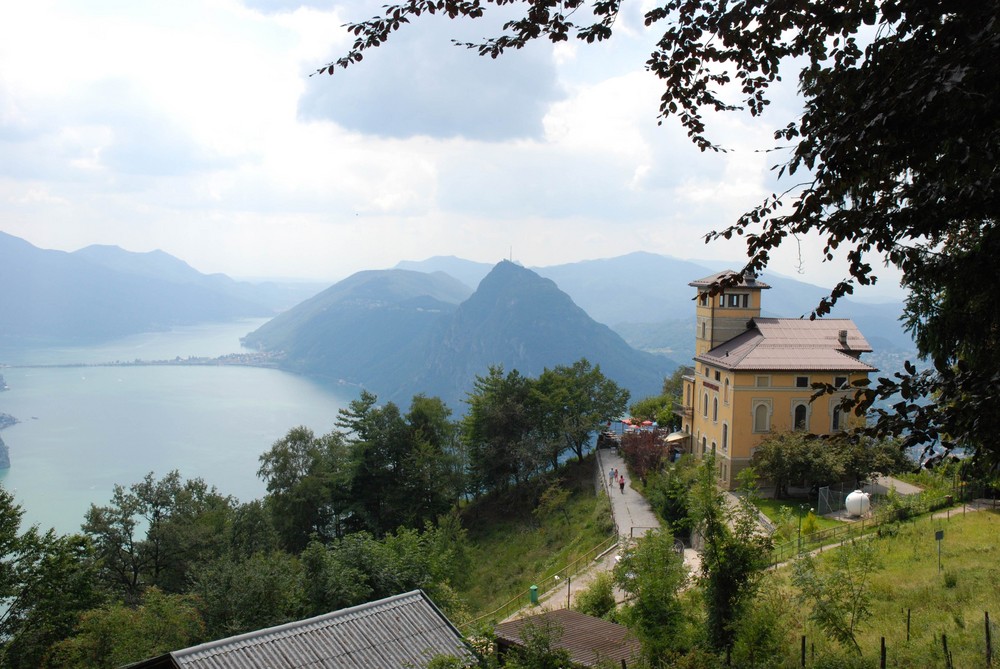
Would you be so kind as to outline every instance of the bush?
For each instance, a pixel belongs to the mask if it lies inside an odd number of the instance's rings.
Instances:
[[[588,587],[577,595],[575,609],[580,612],[591,616],[603,618],[607,616],[614,610],[616,605],[613,588],[613,580],[610,573],[601,572]]]

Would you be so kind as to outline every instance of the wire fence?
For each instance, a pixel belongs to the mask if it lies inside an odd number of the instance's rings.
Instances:
[[[564,584],[569,587],[570,579],[586,569],[601,556],[614,548],[618,544],[619,538],[617,532],[589,550],[572,562],[553,572],[541,578],[533,584],[535,588],[536,599],[540,599],[543,595]],[[458,626],[462,632],[467,633],[485,623],[495,624],[508,618],[520,609],[532,605],[532,589],[530,587],[522,591],[495,610],[471,620]]]
[[[953,495],[940,492],[930,492],[902,497],[891,498],[887,496],[879,499],[879,503],[873,506],[867,517],[838,526],[803,534],[783,543],[777,544],[772,548],[771,565],[776,566],[804,552],[808,552],[828,546],[842,543],[878,530],[882,526],[915,518],[920,515],[950,506],[956,501]]]

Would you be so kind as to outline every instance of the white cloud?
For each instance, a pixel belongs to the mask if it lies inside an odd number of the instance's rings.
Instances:
[[[657,126],[659,83],[643,66],[656,32],[642,27],[642,6],[626,6],[609,45],[542,44],[494,62],[450,45],[450,38],[477,40],[497,24],[419,20],[360,64],[332,77],[309,73],[346,49],[352,39],[340,26],[382,11],[378,4],[222,0],[162,2],[39,0],[0,6],[0,229],[48,248],[75,249],[92,243],[115,244],[138,252],[160,247],[203,271],[245,276],[296,276],[334,279],[364,268],[392,266],[401,259],[450,254],[490,262],[512,255],[532,266],[645,250],[697,258],[742,256],[741,243],[703,245],[703,234],[730,222],[772,190],[771,156],[753,152],[772,143],[770,132],[795,110],[793,81],[778,93],[773,122],[732,115],[714,120],[711,129],[733,152],[706,155],[694,148],[674,121]],[[794,266],[779,253],[775,269],[788,273]]]

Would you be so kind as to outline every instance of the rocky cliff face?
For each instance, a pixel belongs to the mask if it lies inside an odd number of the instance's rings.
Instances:
[[[0,436],[0,469],[8,469],[10,466],[9,450],[8,448]]]

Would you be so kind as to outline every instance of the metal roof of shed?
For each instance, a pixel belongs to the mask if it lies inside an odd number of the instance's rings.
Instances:
[[[397,669],[423,666],[436,655],[470,656],[460,633],[421,590],[410,592],[307,619],[207,643],[174,652],[133,665],[129,669],[173,668],[178,669],[245,669],[249,668],[294,669],[308,667],[312,669]]]

